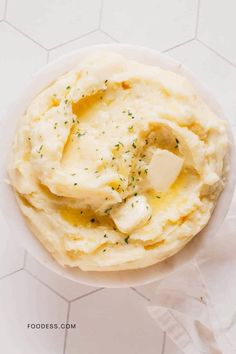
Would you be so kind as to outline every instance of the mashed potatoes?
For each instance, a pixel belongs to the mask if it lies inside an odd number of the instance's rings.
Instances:
[[[224,159],[227,152],[228,140],[224,122],[217,117],[196,93],[186,79],[172,72],[128,60],[116,54],[103,52],[94,54],[79,63],[75,69],[60,77],[34,99],[20,122],[15,139],[9,170],[10,179],[20,207],[32,231],[60,264],[93,271],[131,269],[145,267],[161,261],[177,252],[199,232],[208,222],[218,197],[224,185]]]

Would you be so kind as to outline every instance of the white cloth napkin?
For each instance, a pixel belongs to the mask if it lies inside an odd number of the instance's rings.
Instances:
[[[190,266],[186,266],[179,271],[160,281],[152,288],[151,295],[151,299],[148,309],[150,315],[184,353],[189,354],[197,354],[201,353],[210,354],[236,354],[236,212],[235,216],[227,217],[214,242],[211,249],[207,250],[195,263]]]

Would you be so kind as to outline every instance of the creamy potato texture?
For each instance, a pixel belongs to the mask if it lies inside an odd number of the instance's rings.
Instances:
[[[172,72],[135,62],[113,53],[99,52],[86,57],[72,70],[59,78],[35,98],[20,121],[13,146],[13,150],[9,168],[10,181],[15,191],[20,208],[31,230],[60,264],[95,271],[131,269],[145,267],[163,260],[177,252],[207,224],[219,195],[224,185],[225,173],[225,156],[227,152],[228,140],[224,122],[213,113],[185,78]]]

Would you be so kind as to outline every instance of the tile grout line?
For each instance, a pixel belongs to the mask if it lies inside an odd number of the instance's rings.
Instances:
[[[7,12],[8,4],[8,0],[5,0],[5,5],[4,10],[3,19],[6,20]]]
[[[211,51],[216,55],[226,62],[232,66],[236,69],[236,64],[235,64],[226,58],[218,52],[203,41],[201,39],[197,38],[196,37],[196,41],[197,41]]]
[[[72,303],[76,301],[91,295],[100,291],[104,290],[104,288],[100,288],[96,289],[92,291],[90,291],[90,292],[77,297],[69,301]]]
[[[67,338],[68,336],[68,330],[66,327],[65,332],[64,339],[63,354],[66,354]],[[67,312],[66,321],[66,325],[69,321],[70,315],[71,303],[69,300],[68,305]]]
[[[186,44],[190,43],[196,39],[194,37],[190,39],[180,43],[170,48],[166,49],[161,52],[166,53],[179,47]]]
[[[74,38],[62,43],[50,48],[51,49],[46,49],[50,52],[63,46],[71,43],[77,40],[82,39],[82,38],[87,36],[88,35],[95,33],[98,29],[98,28],[95,29],[90,31],[84,34]]]
[[[103,7],[104,5],[103,0],[99,0],[101,1],[100,5],[99,16],[99,27],[97,28],[101,29],[102,19],[103,11]]]
[[[165,354],[166,342],[166,332],[164,332],[163,336],[163,340],[161,354]]]
[[[1,278],[0,276],[0,281],[17,273],[25,269],[21,267],[21,268],[7,274],[2,276]]]
[[[195,38],[197,38],[198,30],[199,26],[200,14],[200,4],[201,6],[200,1],[202,0],[198,0],[197,7],[196,21],[195,32]]]
[[[47,48],[46,48],[38,42],[32,38],[24,32],[22,31],[14,25],[7,20],[4,20],[5,23],[13,29],[22,35],[26,38],[28,39],[40,47],[44,50],[47,51]]]
[[[133,287],[129,288],[136,293],[138,295],[147,301],[150,302],[150,298],[146,297],[143,293],[142,295],[142,292],[139,291],[135,288]]]
[[[120,41],[115,38],[109,34],[109,33],[102,29],[100,29],[100,33],[101,32],[106,35],[111,39],[117,43],[120,43]]]
[[[33,274],[26,268],[24,270],[33,278],[40,283],[50,290],[55,294],[65,301],[68,302],[68,299],[67,299],[62,295],[57,292],[57,291],[52,288],[47,284],[39,278]]]

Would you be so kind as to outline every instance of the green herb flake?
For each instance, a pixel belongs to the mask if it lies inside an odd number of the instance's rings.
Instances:
[[[43,146],[42,144],[37,152],[40,154],[43,148]]]
[[[175,139],[176,143],[175,148],[178,148],[179,144],[179,141],[176,137]]]
[[[107,209],[104,211],[105,214],[109,214],[112,208],[111,207]]]
[[[126,244],[128,244],[130,236],[127,236],[124,240]]]
[[[71,88],[72,87],[68,85],[66,88],[66,90],[70,90]]]
[[[85,135],[87,133],[83,133],[77,132],[76,134],[78,138]]]
[[[133,130],[133,126],[129,126],[128,129],[129,132],[132,132]]]
[[[132,111],[131,113],[128,109],[128,116],[133,116]]]

